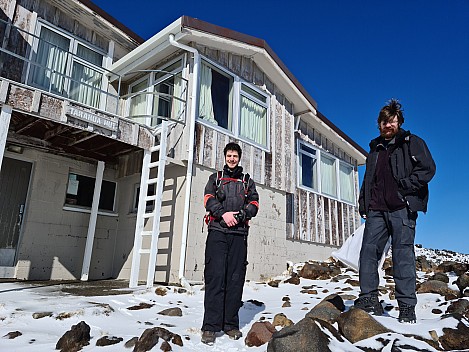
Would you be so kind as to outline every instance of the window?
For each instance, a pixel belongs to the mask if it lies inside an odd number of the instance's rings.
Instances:
[[[61,32],[51,29],[40,22],[39,31],[39,38],[33,47],[32,59],[33,63],[30,67],[29,80],[30,84],[37,87],[69,98],[84,104],[98,108],[100,106],[103,76],[103,54],[94,50],[80,42],[76,39]]]
[[[134,190],[134,196],[133,203],[131,211],[132,212],[136,213],[138,210],[138,205],[140,193],[140,184],[136,184]],[[155,185],[151,183],[148,187],[147,196],[154,196],[155,194]],[[146,204],[146,210],[144,211],[148,212],[153,211],[154,207],[154,201],[147,201]]]
[[[65,202],[66,205],[70,205],[91,208],[93,199],[95,182],[95,178],[80,175],[73,173],[69,173],[66,197]],[[114,211],[114,204],[116,189],[116,184],[117,183],[103,180],[102,183],[99,203],[98,208],[100,210]]]
[[[182,77],[183,59],[180,58],[176,60],[153,73],[136,82],[129,87],[129,92],[131,96],[129,100],[129,116],[133,118],[138,122],[146,124],[154,128],[161,123],[162,119],[157,117],[164,117],[179,120],[184,120],[185,112],[187,89],[187,81]],[[141,92],[145,94],[132,94]]]
[[[269,104],[267,96],[253,87],[242,81],[237,77],[226,72],[213,64],[203,61],[201,66],[200,79],[199,114],[200,120],[228,131],[237,137],[256,144],[267,149],[268,143],[268,108]]]
[[[354,181],[354,169],[352,165],[348,164],[329,154],[321,151],[299,140],[298,147],[299,154],[298,159],[299,170],[298,175],[300,187],[306,188],[320,194],[352,204],[355,202]]]

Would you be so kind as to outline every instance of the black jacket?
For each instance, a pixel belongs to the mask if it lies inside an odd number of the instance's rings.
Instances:
[[[224,170],[218,178],[218,172],[211,175],[206,185],[204,193],[204,205],[209,214],[208,230],[214,229],[219,231],[243,234],[247,234],[249,227],[248,223],[251,218],[257,215],[259,204],[259,196],[256,189],[254,181],[243,173],[242,167],[238,166],[232,171],[225,165]],[[239,211],[244,212],[245,216],[235,227],[227,227],[222,220],[222,215],[230,211],[237,212]]]
[[[398,196],[406,201],[409,210],[413,212],[421,211],[426,213],[429,193],[428,188],[428,184],[433,177],[436,171],[436,166],[428,148],[424,140],[406,130],[400,129],[394,138],[389,143],[389,160],[393,176],[397,183],[398,187]],[[370,151],[366,163],[366,170],[360,191],[359,204],[359,211],[362,216],[368,214],[371,195],[371,190],[373,183],[378,153],[376,147],[383,140],[379,137],[370,141]]]

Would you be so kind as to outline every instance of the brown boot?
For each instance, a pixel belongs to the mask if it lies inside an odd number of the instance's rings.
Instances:
[[[237,340],[241,338],[242,336],[242,332],[240,330],[236,329],[231,329],[233,330],[225,331],[225,332],[229,337],[230,339]]]
[[[201,342],[208,345],[213,345],[215,341],[215,332],[206,330],[207,331],[203,331],[201,339]]]

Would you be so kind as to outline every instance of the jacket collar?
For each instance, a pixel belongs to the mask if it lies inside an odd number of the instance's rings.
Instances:
[[[393,139],[388,142],[389,146],[394,145],[393,147],[397,147],[400,146],[408,140],[411,133],[408,131],[400,128],[396,135],[393,138]],[[379,146],[377,145],[383,145],[384,139],[380,136],[371,141],[369,145],[370,146],[370,150],[373,151]]]

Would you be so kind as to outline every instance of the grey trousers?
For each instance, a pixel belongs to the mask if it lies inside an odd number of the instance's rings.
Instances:
[[[389,236],[392,236],[392,248],[393,270],[395,285],[395,296],[399,303],[404,303],[410,305],[416,305],[417,301],[415,292],[416,288],[416,275],[414,245],[415,231],[417,213],[410,213],[406,208],[392,212],[374,211],[370,210],[367,215],[360,254],[360,265],[359,269],[360,287],[361,291],[360,296],[369,296],[378,294],[379,277],[378,270],[378,264]]]

